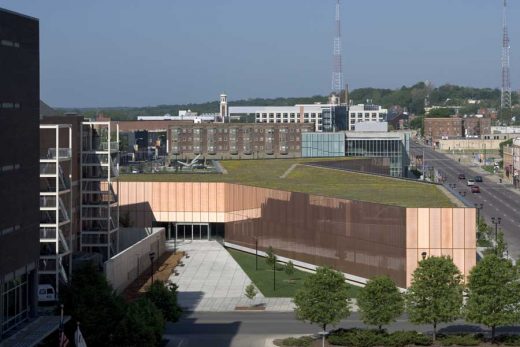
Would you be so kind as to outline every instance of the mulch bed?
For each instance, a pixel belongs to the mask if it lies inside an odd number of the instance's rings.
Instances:
[[[154,281],[159,281],[167,282],[174,271],[174,269],[179,263],[184,256],[184,252],[176,252],[166,251],[155,263],[153,267],[157,269],[154,272]],[[141,296],[151,284],[151,279],[150,275],[151,269],[151,265],[135,280],[127,287],[123,293],[123,297],[128,301],[133,301]]]

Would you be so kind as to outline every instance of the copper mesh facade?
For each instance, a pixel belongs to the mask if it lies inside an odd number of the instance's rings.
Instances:
[[[120,204],[121,216],[128,215],[133,226],[149,227],[154,222],[186,222],[225,223],[225,241],[254,249],[256,237],[260,249],[264,250],[271,245],[278,255],[315,265],[330,265],[343,272],[364,278],[385,274],[391,276],[401,288],[409,285],[411,276],[423,251],[430,255],[446,254],[452,256],[457,266],[466,274],[475,263],[475,209],[447,208],[443,209],[409,208],[290,192],[226,183],[192,182],[120,182],[118,192]]]

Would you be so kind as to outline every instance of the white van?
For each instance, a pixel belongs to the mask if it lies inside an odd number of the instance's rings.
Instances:
[[[57,300],[56,297],[56,293],[54,289],[51,285],[47,284],[41,284],[39,285],[38,286],[38,301],[41,302],[54,302]]]

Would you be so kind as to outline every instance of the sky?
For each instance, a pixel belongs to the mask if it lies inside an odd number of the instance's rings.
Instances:
[[[220,93],[226,93],[233,100],[261,97],[277,97],[327,95],[331,90],[335,0],[30,0],[0,0],[0,7],[39,18],[40,30],[41,98],[53,107],[151,106],[161,104],[193,103],[218,100]],[[342,46],[344,76],[351,89],[366,87],[395,88],[427,80],[438,86],[447,83],[479,87],[499,87],[501,83],[500,60],[501,50],[502,0],[342,0]],[[509,17],[511,44],[511,81],[513,90],[520,87],[520,44],[520,2],[510,0]]]

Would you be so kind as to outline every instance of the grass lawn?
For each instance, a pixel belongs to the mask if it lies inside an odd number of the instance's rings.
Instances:
[[[207,182],[226,182],[268,188],[326,196],[409,207],[454,207],[447,196],[434,185],[371,175],[299,165],[285,178],[279,178],[294,164],[301,164],[323,160],[349,160],[343,157],[322,159],[311,158],[261,160],[229,160],[220,162],[228,170],[228,174],[133,174],[120,176],[121,181],[162,181]]]
[[[277,264],[276,279],[276,290],[273,289],[273,271],[272,266],[268,266],[264,258],[259,256],[258,259],[258,270],[255,269],[255,255],[228,248],[230,254],[246,273],[265,297],[294,297],[296,291],[302,287],[305,279],[309,277],[310,273],[295,269],[294,274],[290,277],[285,273],[283,264]],[[351,286],[351,296],[356,298],[360,291],[359,287]]]

